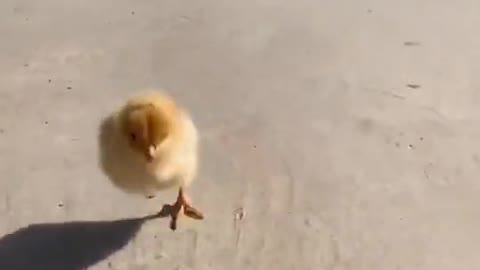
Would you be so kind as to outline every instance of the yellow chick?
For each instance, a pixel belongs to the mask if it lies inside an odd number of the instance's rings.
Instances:
[[[158,190],[173,186],[177,186],[179,190],[176,202],[170,206],[169,213],[172,218],[171,229],[175,230],[177,226],[177,219],[180,213],[195,219],[203,219],[203,213],[191,206],[185,194],[185,189],[189,186],[196,176],[198,164],[198,132],[189,114],[184,109],[179,107],[171,97],[163,93],[156,92],[130,98],[114,117],[114,125],[120,134],[120,138],[135,157],[129,165],[133,168],[138,167],[144,170],[146,175],[152,179],[154,190]],[[137,178],[128,181],[143,181]],[[135,160],[138,164],[133,164]]]

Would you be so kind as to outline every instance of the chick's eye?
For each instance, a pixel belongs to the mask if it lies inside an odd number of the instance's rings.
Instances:
[[[134,133],[130,133],[130,139],[133,141],[137,140],[136,139],[136,135]]]

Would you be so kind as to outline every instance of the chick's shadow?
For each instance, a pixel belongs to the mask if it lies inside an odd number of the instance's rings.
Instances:
[[[7,235],[0,239],[0,269],[11,270],[77,270],[86,269],[111,255],[125,246],[137,233],[145,221],[159,217],[161,214],[137,218],[110,221],[39,224],[30,225],[15,232]]]

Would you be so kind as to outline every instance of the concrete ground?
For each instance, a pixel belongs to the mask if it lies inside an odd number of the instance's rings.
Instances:
[[[60,0],[8,0],[0,2],[0,193],[0,270],[112,269],[138,270],[143,269],[223,269],[436,270],[480,270],[480,183],[477,178],[480,171],[480,50],[478,1],[416,0],[395,1],[375,0],[278,0],[222,1],[126,0],[82,1]],[[100,120],[138,90],[150,87],[165,88],[193,113],[202,137],[202,171],[189,193],[206,218],[203,222],[183,222],[179,231],[170,232],[167,219],[146,220],[141,217],[154,213],[175,198],[175,190],[164,192],[152,200],[124,193],[110,183],[98,165],[98,137]]]

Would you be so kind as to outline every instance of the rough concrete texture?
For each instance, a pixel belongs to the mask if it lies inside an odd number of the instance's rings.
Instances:
[[[480,63],[478,28],[480,21],[478,1],[416,0],[395,1],[375,0],[257,0],[243,1],[121,0],[87,1],[55,0],[8,0],[0,2],[0,109],[0,176],[0,269],[123,269],[127,270],[148,269],[278,269],[383,270],[387,269],[458,270],[480,269],[479,145]],[[111,184],[98,166],[98,130],[101,119],[138,90],[147,87],[165,88],[192,112],[202,135],[202,165],[200,174],[189,193],[207,219],[201,222],[184,221],[178,231],[170,232],[167,219],[143,220],[138,218],[154,213],[175,198],[175,190],[164,192],[152,200],[126,194]]]

